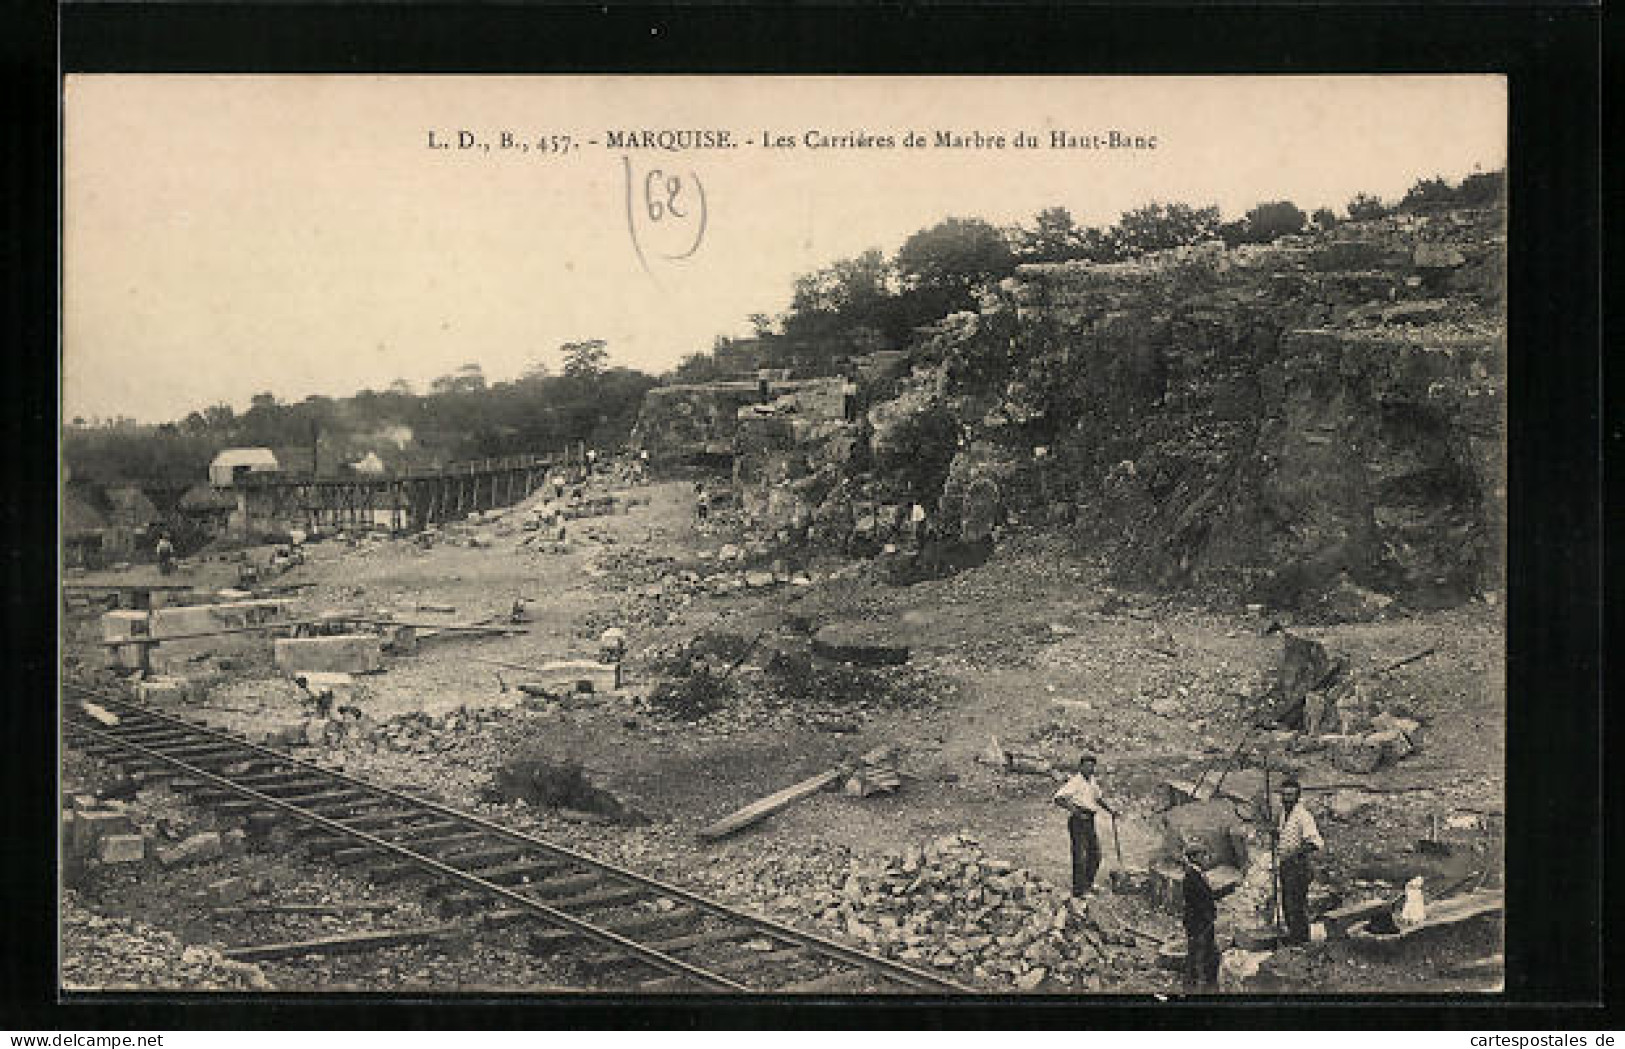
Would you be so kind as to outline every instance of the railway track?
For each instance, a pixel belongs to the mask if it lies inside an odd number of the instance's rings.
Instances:
[[[116,716],[117,724],[103,724],[70,702],[63,713],[64,736],[69,745],[150,779],[166,779],[172,788],[264,831],[283,824],[304,840],[310,853],[380,881],[421,880],[447,915],[475,930],[530,922],[532,951],[566,956],[595,975],[591,989],[626,988],[648,993],[859,993],[958,994],[971,990],[948,980],[704,898],[700,895],[427,799],[366,782],[267,746],[70,682],[64,688]]]

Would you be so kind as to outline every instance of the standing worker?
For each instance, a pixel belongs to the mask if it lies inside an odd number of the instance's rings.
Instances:
[[[1200,842],[1188,842],[1182,853],[1184,876],[1182,884],[1183,906],[1183,922],[1187,940],[1184,973],[1184,986],[1187,991],[1210,991],[1217,989],[1217,977],[1220,961],[1215,934],[1216,904],[1213,892],[1202,865],[1206,858],[1206,851]]]
[[[174,547],[166,533],[161,533],[154,549],[160,573],[164,575],[172,574],[175,569]]]
[[[1053,803],[1069,812],[1068,826],[1071,842],[1073,894],[1077,898],[1092,893],[1094,880],[1100,864],[1101,850],[1095,824],[1097,812],[1104,811],[1116,819],[1116,812],[1105,802],[1095,777],[1097,762],[1093,754],[1084,754],[1079,758],[1078,773],[1066,781],[1053,797]]]
[[[917,549],[925,545],[927,512],[919,502],[913,503],[909,512],[909,528],[911,544]]]
[[[1279,887],[1289,943],[1307,943],[1310,937],[1307,900],[1312,874],[1309,860],[1310,854],[1325,847],[1313,817],[1301,800],[1301,787],[1296,779],[1288,778],[1280,788],[1282,815],[1277,837]]]

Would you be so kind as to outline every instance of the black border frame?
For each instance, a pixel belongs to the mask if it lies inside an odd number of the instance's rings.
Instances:
[[[1034,1028],[1531,1027],[1620,1026],[1602,979],[1603,930],[1625,928],[1617,902],[1603,916],[1602,689],[1603,363],[1600,326],[1602,12],[1597,8],[1557,5],[1236,7],[924,6],[735,7],[134,2],[30,6],[0,44],[7,97],[25,99],[27,114],[7,151],[7,217],[23,280],[7,297],[21,318],[11,326],[30,385],[4,416],[14,450],[12,498],[3,511],[16,545],[6,563],[6,625],[16,682],[54,681],[55,624],[37,612],[54,589],[54,520],[37,510],[55,505],[55,394],[58,110],[61,72],[530,72],[1083,73],[1494,72],[1508,75],[1510,102],[1508,757],[1508,993],[1494,998],[1277,999],[1195,1003],[1093,998],[950,1001],[468,998],[112,996],[56,1000],[54,815],[41,803],[55,792],[55,724],[42,687],[12,689],[7,714],[14,746],[31,757],[0,764],[7,799],[0,821],[7,856],[0,872],[8,930],[0,957],[0,1024],[16,1029],[465,1028]],[[1612,447],[1625,443],[1613,419]]]

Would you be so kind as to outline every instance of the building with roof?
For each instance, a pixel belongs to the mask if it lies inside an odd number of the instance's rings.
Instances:
[[[217,487],[232,487],[239,477],[252,473],[281,473],[281,467],[275,454],[269,448],[233,448],[221,451],[209,465],[209,483]]]

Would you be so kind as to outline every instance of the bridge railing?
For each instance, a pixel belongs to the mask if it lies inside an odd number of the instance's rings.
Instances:
[[[356,475],[345,477],[324,477],[292,476],[278,472],[258,472],[245,474],[235,479],[233,484],[215,487],[251,489],[308,485],[329,486],[364,484],[386,484],[404,481],[417,481],[481,475],[541,467],[548,468],[562,461],[560,457],[535,454],[526,454],[450,463],[442,467],[371,475]]]

